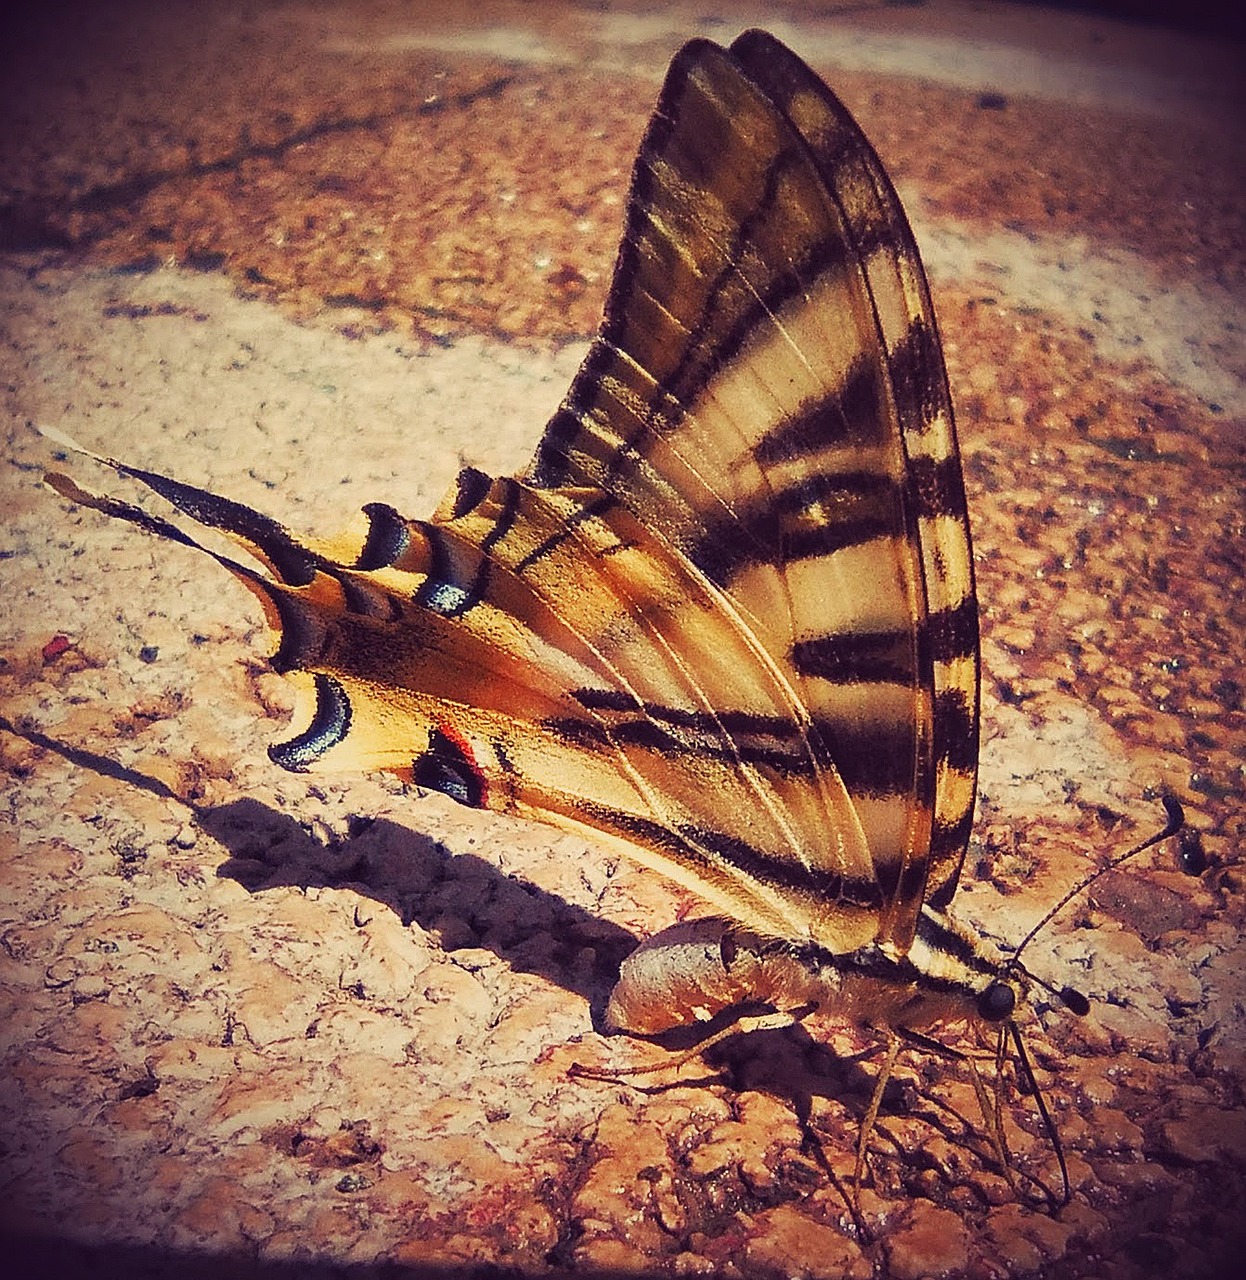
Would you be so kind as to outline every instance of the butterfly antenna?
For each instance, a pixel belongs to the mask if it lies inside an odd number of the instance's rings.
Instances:
[[[1173,796],[1165,795],[1160,797],[1168,819],[1164,828],[1108,862],[1072,888],[1044,915],[1025,937],[1013,953],[1012,960],[1015,964],[1032,939],[1071,901],[1083,893],[1101,877],[1141,852],[1176,834],[1184,825],[1184,812],[1179,802]],[[1066,992],[1084,1002],[1085,998],[1067,988],[1054,992],[1067,1004]],[[1055,990],[1049,985],[1040,981],[1050,992]],[[1069,1006],[1076,1012],[1076,1001]]]

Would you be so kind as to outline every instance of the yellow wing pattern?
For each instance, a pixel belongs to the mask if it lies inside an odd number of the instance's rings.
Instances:
[[[267,574],[216,556],[258,596],[279,639],[272,663],[299,686],[298,732],[270,752],[286,768],[387,768],[463,802],[604,833],[754,930],[844,953],[877,940],[907,951],[925,898],[943,907],[954,890],[972,811],[977,752],[977,618],[960,466],[934,316],[913,238],[881,165],[847,112],[802,61],[769,36],[750,31],[726,50],[703,40],[686,44],[673,61],[635,168],[622,247],[601,332],[523,475],[495,480],[469,468],[428,522],[373,504],[362,537],[312,545],[238,503],[114,462],[201,523],[226,531],[264,561]],[[188,535],[119,501],[87,494],[62,476],[49,479],[65,495],[186,542]]]

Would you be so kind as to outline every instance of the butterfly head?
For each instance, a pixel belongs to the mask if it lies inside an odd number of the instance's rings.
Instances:
[[[908,1000],[894,1022],[913,1030],[940,1021],[964,1020],[1002,1028],[1012,1022],[1028,1002],[1033,988],[1041,988],[1072,1013],[1081,1017],[1089,1011],[1089,1001],[1079,992],[1070,987],[1057,987],[1028,970],[1017,954],[1002,956],[983,939],[974,935],[948,916],[925,906],[913,945],[903,961],[917,971]]]
[[[993,981],[979,994],[977,1001],[977,1014],[984,1022],[995,1024],[1004,1022],[1012,1017],[1018,1002],[1018,996],[1014,983],[1001,976]]]
[[[982,1021],[991,1024],[1002,1024],[1012,1019],[1030,984],[1037,985],[1055,997],[1064,1007],[1077,1016],[1084,1016],[1089,1012],[1090,1004],[1086,996],[1072,987],[1066,986],[1058,988],[1028,971],[1015,956],[1003,964],[998,975],[981,990],[977,998],[977,1014]]]

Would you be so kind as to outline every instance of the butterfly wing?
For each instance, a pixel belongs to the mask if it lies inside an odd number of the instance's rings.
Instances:
[[[258,555],[267,574],[218,556],[259,597],[280,640],[272,662],[299,687],[296,734],[271,752],[286,768],[388,768],[467,803],[602,831],[756,930],[848,951],[879,938],[907,948],[954,773],[945,703],[976,723],[956,651],[931,623],[972,593],[963,512],[944,493],[959,474],[938,346],[915,248],[881,168],[847,116],[800,61],[757,33],[727,51],[697,40],[676,55],[636,166],[624,240],[603,328],[525,476],[492,480],[469,468],[430,521],[414,521],[374,504],[357,536],[305,544],[248,508],[146,472],[111,463]],[[170,530],[114,499],[96,499],[58,477],[61,492],[166,534]],[[937,493],[920,473],[926,456],[944,471]]]
[[[942,911],[954,896],[970,833],[977,782],[980,668],[978,618],[968,514],[951,400],[933,305],[917,245],[899,199],[880,160],[848,111],[800,59],[766,32],[747,31],[732,45],[732,52],[800,132],[841,212],[868,283],[905,458],[905,500],[916,532],[926,609],[918,642],[929,654],[934,693],[932,763],[934,790],[928,869],[923,878],[919,859],[910,858],[897,883],[887,935],[909,937],[922,898]]]
[[[879,935],[906,949],[927,890],[945,905],[954,890],[972,813],[977,761],[977,623],[967,520],[951,410],[934,316],[913,235],[881,164],[848,113],[804,63],[765,32],[748,32],[727,52],[700,41],[685,47],[672,66],[638,163],[625,237],[602,331],[531,468],[538,482],[606,485],[678,546],[740,607],[788,677],[811,721],[807,736],[821,769],[840,778],[858,815],[887,907]],[[827,827],[804,838],[833,844],[834,805],[827,804]]]

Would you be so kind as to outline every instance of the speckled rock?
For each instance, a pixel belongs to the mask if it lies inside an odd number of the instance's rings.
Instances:
[[[1246,575],[1242,114],[1222,44],[1090,17],[936,3],[831,16],[800,8],[780,32],[845,96],[898,180],[932,276],[960,424],[984,630],[982,797],[957,912],[990,937],[1014,945],[1070,885],[1156,826],[1160,791],[1179,796],[1209,868],[1191,879],[1163,848],[1096,882],[1025,953],[1037,975],[1087,992],[1094,1008],[1079,1021],[1042,996],[1024,1034],[1064,1148],[1074,1200],[1054,1215],[1040,1187],[1059,1187],[1058,1166],[1031,1099],[1010,1080],[1003,1112],[1020,1195],[997,1168],[965,1063],[906,1048],[873,1135],[858,1209],[848,1188],[879,1054],[869,1035],[825,1021],[728,1042],[677,1069],[656,1047],[597,1035],[591,1017],[637,939],[698,908],[691,898],[581,839],[453,806],[379,778],[313,779],[279,772],[264,753],[289,718],[289,690],[266,669],[263,624],[248,594],[195,556],[61,503],[38,484],[52,452],[28,420],[230,495],[312,535],[342,528],[368,500],[426,515],[465,461],[499,475],[523,465],[595,327],[615,250],[628,170],[665,61],[689,34],[734,35],[692,7],[461,6],[427,19],[384,0],[257,6],[217,0],[182,11],[147,5],[84,6],[79,24],[14,27],[0,146],[0,394],[8,426],[0,498],[0,1225],[41,1274],[322,1277],[355,1267],[377,1274],[939,1277],[1214,1277],[1246,1247],[1246,980],[1241,892]],[[574,1065],[653,1072],[607,1080],[574,1075]]]

